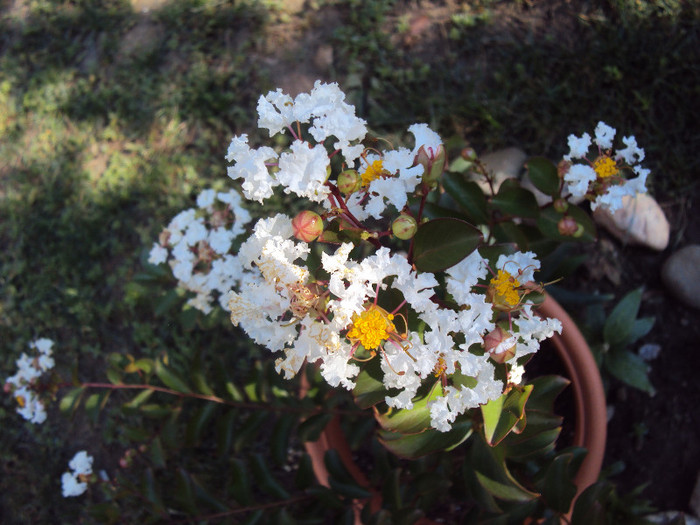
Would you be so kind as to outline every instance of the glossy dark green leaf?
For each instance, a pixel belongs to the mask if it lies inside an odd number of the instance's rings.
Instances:
[[[648,377],[648,364],[639,356],[629,351],[620,349],[620,350],[606,354],[604,364],[605,368],[614,376],[618,379],[629,385],[653,395],[655,391]]]
[[[399,509],[403,506],[401,494],[401,468],[395,468],[384,478],[384,482],[382,488],[382,494],[384,503],[390,508]]]
[[[240,505],[247,506],[253,503],[251,487],[251,482],[248,470],[244,462],[238,459],[232,459],[229,464],[229,468],[231,483],[231,494]]]
[[[499,189],[498,193],[492,198],[492,205],[504,214],[517,217],[528,218],[536,218],[540,215],[540,210],[534,195],[529,191],[521,187],[508,184],[504,182]]]
[[[379,430],[378,435],[380,443],[391,452],[398,456],[410,459],[415,459],[440,450],[449,450],[464,442],[472,432],[472,424],[470,420],[457,421],[453,425],[451,431],[441,432],[431,428],[417,434],[402,434]]]
[[[299,426],[296,434],[301,442],[311,441],[315,441],[317,440],[332,418],[333,414],[323,413],[315,414],[305,419]]]
[[[546,194],[555,197],[559,194],[560,182],[557,171],[557,167],[550,161],[546,158],[542,157],[533,157],[526,161],[526,168],[530,180],[537,189]]]
[[[267,462],[263,456],[255,453],[251,459],[251,470],[257,482],[257,486],[266,493],[274,497],[282,499],[289,499],[289,494],[277,480],[267,466]]]
[[[113,384],[118,385],[123,383],[122,374],[121,370],[110,366],[106,371],[106,375],[109,381]]]
[[[159,379],[169,388],[176,391],[185,393],[189,393],[192,391],[182,377],[170,368],[165,366],[161,360],[156,360],[155,365],[155,372]]]
[[[198,350],[193,359],[189,375],[195,388],[199,393],[210,396],[216,395],[214,391],[209,384],[204,374],[201,353]]]
[[[162,514],[166,514],[166,509],[163,503],[162,499],[160,486],[158,484],[151,468],[147,468],[142,477],[141,493],[146,500],[151,503],[155,512]]]
[[[573,453],[561,454],[554,458],[547,468],[541,487],[541,491],[548,507],[562,513],[568,512],[572,501],[577,491],[576,485],[573,482],[573,477],[575,470],[572,465],[572,461],[574,457]]]
[[[558,226],[559,222],[564,216],[564,214],[557,212],[551,205],[541,210],[537,223],[541,232],[548,238],[561,242],[593,242],[596,238],[596,228],[592,220],[589,215],[577,206],[569,206],[567,213],[571,217],[584,228],[583,234],[579,237],[569,236],[564,236],[559,233]]]
[[[467,222],[450,218],[436,219],[420,225],[414,239],[413,262],[418,270],[428,272],[436,272],[453,266],[473,252],[483,240],[482,234]]]
[[[94,422],[96,422],[103,402],[108,395],[110,391],[100,392],[102,393],[91,394],[86,400],[84,405],[86,413],[90,419]]]
[[[272,431],[270,440],[272,456],[275,462],[279,465],[284,465],[287,461],[287,454],[289,447],[290,435],[293,427],[297,421],[297,416],[294,414],[284,413],[279,415]]]
[[[182,468],[178,468],[174,493],[176,504],[183,507],[188,512],[193,515],[195,515],[199,513],[195,498],[194,489],[193,484],[188,473]]]
[[[603,333],[604,340],[611,346],[616,346],[626,342],[630,335],[640,307],[642,294],[641,287],[624,296],[611,312],[604,326]]]
[[[527,235],[522,231],[520,226],[510,221],[506,221],[495,225],[492,229],[492,234],[496,241],[501,244],[510,243],[514,243],[520,251],[529,251],[529,241]]]
[[[485,195],[477,183],[466,179],[464,175],[445,173],[442,178],[442,183],[445,190],[461,208],[467,218],[478,224],[489,223],[488,205]]]
[[[613,490],[613,486],[608,482],[602,481],[596,483],[585,489],[575,502],[571,520],[571,525],[609,525],[608,514],[608,501]]]
[[[237,421],[239,416],[236,410],[228,410],[223,417],[218,418],[216,423],[217,427],[217,449],[220,456],[226,456],[230,450],[233,443]]]
[[[162,444],[160,437],[156,436],[152,441],[150,445],[150,454],[151,460],[156,468],[166,468],[166,456]]]
[[[353,499],[362,499],[370,497],[371,493],[367,488],[360,485],[351,475],[347,470],[340,456],[336,450],[330,448],[326,453],[323,459],[329,474],[329,481],[331,489],[338,494],[345,497]]]
[[[528,490],[516,481],[508,469],[504,459],[497,453],[497,449],[489,446],[480,433],[475,433],[466,460],[481,487],[489,494],[495,498],[501,500],[519,502],[526,502],[537,498],[540,494]]]
[[[313,464],[310,457],[307,453],[304,453],[299,460],[295,476],[295,487],[300,490],[304,490],[309,488],[317,482],[313,470]]]

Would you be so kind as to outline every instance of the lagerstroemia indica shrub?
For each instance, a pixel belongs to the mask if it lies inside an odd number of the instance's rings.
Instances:
[[[197,206],[175,215],[151,249],[149,263],[168,265],[179,287],[191,295],[188,304],[206,314],[221,307],[252,341],[274,354],[276,371],[288,380],[298,375],[305,364],[316,366],[329,386],[351,390],[360,408],[374,407],[386,445],[392,452],[392,436],[425,432],[450,436],[440,447],[448,448],[463,441],[468,431],[457,426],[505,396],[522,396],[524,403],[531,390],[523,376],[523,366],[544,340],[562,328],[557,320],[538,317],[536,308],[544,287],[536,278],[541,262],[532,248],[540,238],[552,244],[595,238],[591,219],[575,204],[586,199],[595,207],[619,208],[623,196],[645,191],[646,170],[638,164],[645,156],[634,137],[623,137],[624,148],[614,149],[615,129],[599,122],[593,135],[568,136],[569,152],[557,166],[542,158],[529,159],[527,167],[534,186],[550,200],[540,207],[531,193],[510,180],[490,195],[464,176],[465,166],[491,183],[490,174],[468,149],[450,163],[441,137],[423,123],[409,126],[406,148],[369,138],[366,121],[358,117],[337,85],[317,82],[312,91],[293,98],[277,90],[258,99],[258,126],[271,136],[288,135],[287,147],[253,146],[245,134],[232,138],[226,157],[232,188],[228,191],[205,190],[197,197]],[[33,360],[25,355],[18,361],[19,373],[8,380],[23,416],[39,424],[44,417],[41,401],[29,394],[42,372],[51,367],[50,348],[36,342],[40,355]],[[246,201],[266,204],[281,194],[292,195],[302,211],[291,216],[279,210],[253,218]],[[90,470],[65,474],[64,495],[78,495]],[[414,457],[427,452],[419,446],[401,454]]]

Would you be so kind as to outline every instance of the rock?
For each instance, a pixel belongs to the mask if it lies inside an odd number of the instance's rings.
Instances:
[[[700,516],[700,473],[699,473],[695,486],[690,499],[689,506],[692,511],[696,516]]]
[[[649,194],[639,194],[634,197],[624,196],[622,200],[622,207],[613,213],[602,207],[597,208],[593,214],[594,220],[616,237],[625,243],[640,245],[659,251],[663,250],[668,246],[670,231],[670,225],[658,203]]]
[[[520,149],[515,147],[510,147],[478,157],[484,165],[486,169],[493,177],[493,186],[496,193],[504,180],[511,178],[518,178],[523,169],[524,163],[527,158],[526,153]],[[472,174],[473,179],[487,195],[491,193],[489,185],[482,175]]]
[[[529,173],[525,172],[522,177],[521,182],[521,186],[531,192],[534,196],[537,202],[540,207],[544,206],[552,202],[552,197],[542,192],[536,188],[530,179],[528,174]]]
[[[663,281],[667,288],[674,296],[687,305],[700,310],[700,245],[694,245],[689,245],[679,250],[670,256],[663,265],[661,275]]]
[[[638,355],[645,361],[650,361],[655,359],[659,356],[662,349],[661,344],[652,343],[648,343],[641,346],[638,351]]]

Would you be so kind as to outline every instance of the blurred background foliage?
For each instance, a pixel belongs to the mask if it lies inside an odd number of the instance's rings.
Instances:
[[[223,367],[245,386],[268,366],[267,357],[250,348],[223,315],[208,319],[182,307],[185,298],[169,292],[174,282],[147,270],[144,257],[161,228],[204,187],[227,188],[224,153],[232,135],[249,132],[257,143],[255,105],[259,95],[277,87],[307,90],[316,78],[338,82],[377,133],[399,133],[414,121],[428,122],[444,136],[459,135],[481,152],[516,144],[528,152],[556,158],[565,152],[567,134],[590,130],[599,119],[610,123],[645,147],[653,192],[677,201],[696,188],[700,134],[692,104],[700,95],[700,6],[689,0],[621,0],[422,2],[379,0],[321,0],[301,2],[194,0],[0,0],[0,377],[12,375],[17,357],[37,336],[55,339],[59,371],[85,380],[103,380],[102,373],[119,356],[167,360],[174,369],[190,370],[195,358],[206,374]],[[77,523],[87,501],[62,499],[58,486],[69,457],[82,448],[96,456],[95,467],[114,473],[126,451],[137,446],[124,418],[143,417],[144,428],[161,432],[166,425],[108,403],[102,415],[65,417],[54,412],[40,428],[25,423],[14,413],[14,401],[3,396],[0,405],[0,520],[4,523]],[[211,414],[197,415],[200,426],[181,442],[182,469],[191,468],[209,478],[216,438]],[[168,472],[162,457],[142,457],[143,471],[170,476],[186,493],[198,487],[186,470]],[[255,460],[228,454],[235,468],[260,469]],[[215,512],[222,504],[209,501],[208,512]],[[241,426],[252,416],[243,411]],[[115,396],[126,403],[134,396]]]

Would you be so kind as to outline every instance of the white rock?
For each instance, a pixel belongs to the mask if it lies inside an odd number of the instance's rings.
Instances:
[[[670,256],[663,265],[661,273],[662,279],[667,288],[673,295],[686,304],[694,308],[700,309],[700,245],[689,245],[679,250]]]
[[[659,356],[662,349],[661,345],[656,343],[648,343],[641,346],[638,351],[638,355],[645,361],[650,361],[655,359]]]
[[[494,191],[497,192],[500,186],[506,179],[519,177],[523,168],[527,156],[524,151],[516,147],[510,147],[480,156],[479,159],[484,165],[488,173],[492,174]],[[488,196],[491,192],[488,183],[481,174],[472,173],[472,178],[481,188]]]
[[[689,504],[690,508],[695,515],[696,516],[700,516],[700,473],[699,473]]]
[[[634,197],[624,196],[622,200],[622,207],[613,213],[602,207],[598,207],[593,214],[594,220],[616,237],[626,243],[640,245],[659,251],[663,250],[668,246],[670,231],[670,226],[661,208],[653,198],[647,194],[639,194]]]

